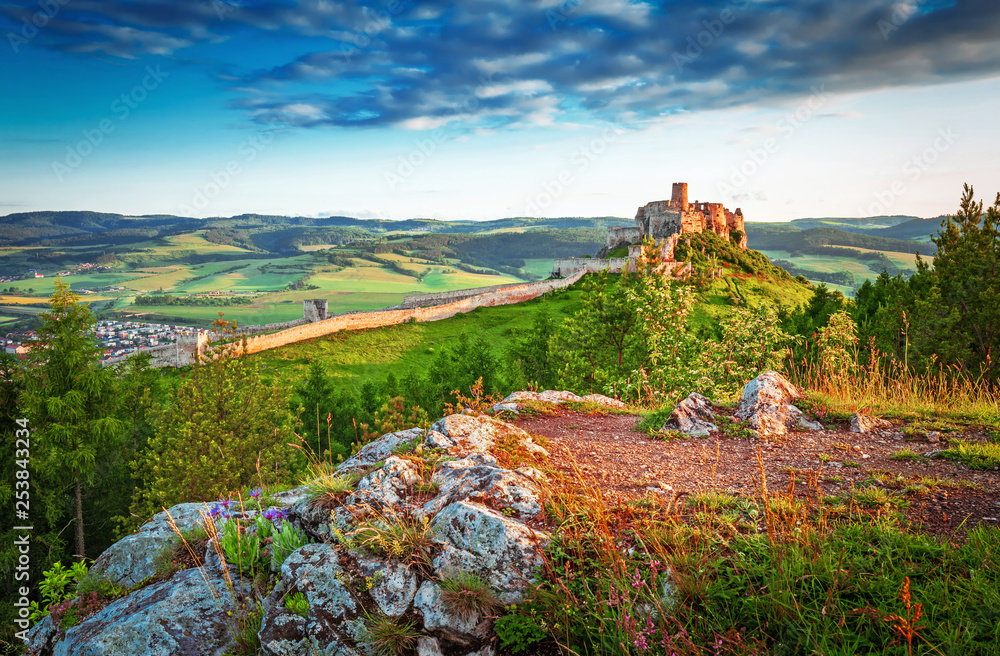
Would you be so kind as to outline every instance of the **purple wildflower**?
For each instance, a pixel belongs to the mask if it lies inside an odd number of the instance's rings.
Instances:
[[[249,494],[250,498],[252,498],[256,499],[260,497],[262,493],[262,488],[258,487],[251,490],[250,490]]]

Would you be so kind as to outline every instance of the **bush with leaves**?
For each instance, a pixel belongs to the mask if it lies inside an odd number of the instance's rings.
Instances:
[[[738,396],[746,382],[767,370],[778,369],[787,355],[793,338],[781,329],[776,310],[772,305],[763,305],[757,308],[735,307],[719,324],[720,338],[706,340],[700,358],[701,365],[712,384],[700,393],[713,396],[717,400],[731,400]]]

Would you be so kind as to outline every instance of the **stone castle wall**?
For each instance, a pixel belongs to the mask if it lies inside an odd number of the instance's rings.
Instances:
[[[554,261],[552,274],[563,277],[586,273],[594,273],[605,270],[611,273],[620,273],[632,263],[629,257],[604,259],[598,258],[561,258]],[[636,270],[633,265],[630,270]]]
[[[514,283],[500,285],[424,294],[418,294],[406,296],[401,304],[396,308],[388,309],[410,309],[418,307],[424,307],[457,301],[483,294],[490,293],[511,287],[520,286],[525,283]]]
[[[240,332],[249,335],[246,339],[248,352],[255,353],[346,330],[356,330],[381,327],[412,321],[436,321],[472,311],[477,308],[514,304],[531,300],[551,291],[572,285],[588,272],[588,268],[580,268],[565,278],[504,286],[471,296],[462,294],[470,289],[450,292],[457,300],[424,307],[397,308],[375,311],[350,313],[310,322],[303,319],[269,326],[295,325],[271,334],[254,334],[265,327],[240,328]],[[197,354],[204,353],[212,338],[207,332],[189,336],[179,336],[176,343],[140,351],[153,354],[152,366],[159,367],[172,366],[177,367],[192,364]],[[313,301],[305,301],[313,304],[314,311],[305,306],[305,314],[316,316],[320,306]],[[106,365],[126,359],[122,357],[109,360]],[[607,262],[599,259],[592,262]]]

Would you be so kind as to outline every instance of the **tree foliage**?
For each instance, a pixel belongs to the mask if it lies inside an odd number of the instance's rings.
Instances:
[[[134,515],[147,516],[161,507],[183,502],[206,500],[253,485],[267,486],[288,480],[295,467],[295,458],[288,444],[294,441],[294,417],[289,408],[289,388],[278,378],[266,382],[258,364],[247,356],[244,342],[217,347],[195,363],[159,418],[155,435],[150,439],[145,455],[135,463],[143,484],[133,506]]]

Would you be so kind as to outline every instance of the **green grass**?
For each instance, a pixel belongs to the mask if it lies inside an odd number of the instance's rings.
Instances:
[[[992,442],[988,443],[980,443],[959,441],[940,455],[945,458],[961,462],[971,469],[986,470],[1000,468],[1000,444]]]
[[[580,292],[572,290],[553,299],[538,299],[517,305],[482,308],[443,321],[393,325],[376,329],[340,332],[250,356],[260,359],[269,369],[295,381],[305,377],[309,364],[314,361],[322,362],[339,386],[356,386],[368,378],[381,379],[391,372],[400,377],[410,370],[426,371],[436,353],[454,343],[461,334],[482,335],[494,346],[501,347],[512,339],[518,338],[531,327],[535,312],[547,305],[557,322],[579,309]]]

